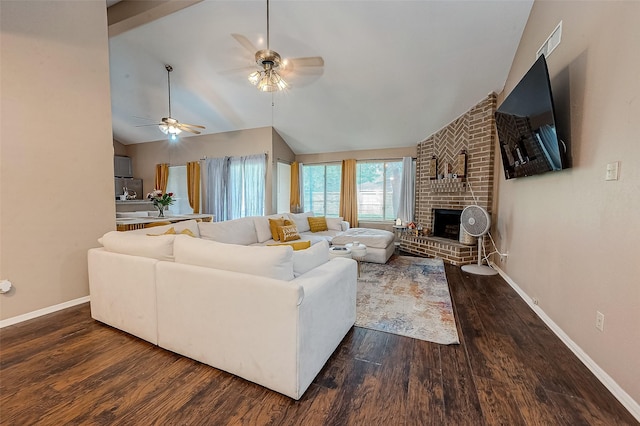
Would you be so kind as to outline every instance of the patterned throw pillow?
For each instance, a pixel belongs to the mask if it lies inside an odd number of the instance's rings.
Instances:
[[[279,240],[283,242],[286,242],[300,239],[301,238],[299,234],[295,225],[286,225],[278,228]]]
[[[327,222],[325,217],[307,217],[310,228],[311,233],[312,232],[316,232],[327,231],[328,229]]]

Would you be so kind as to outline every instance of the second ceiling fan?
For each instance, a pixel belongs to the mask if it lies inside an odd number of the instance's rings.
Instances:
[[[269,0],[267,0],[267,48],[258,50],[245,36],[238,34],[231,34],[245,49],[254,54],[256,64],[259,69],[253,72],[248,76],[248,80],[261,91],[268,92],[272,92],[287,89],[289,85],[282,76],[298,67],[321,67],[325,64],[323,58],[319,56],[311,57],[294,58],[283,60],[279,53],[270,49],[270,37]]]

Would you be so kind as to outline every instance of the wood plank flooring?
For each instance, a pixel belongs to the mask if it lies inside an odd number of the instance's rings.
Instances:
[[[639,424],[500,277],[482,277],[465,274],[457,267],[447,265],[446,269],[462,344],[446,346],[360,328],[351,330],[300,401],[296,401],[226,373],[156,347],[91,319],[88,303],[0,330],[0,425],[386,425],[635,425]]]

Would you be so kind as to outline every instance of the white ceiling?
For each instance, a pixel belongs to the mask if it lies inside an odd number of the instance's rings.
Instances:
[[[207,126],[205,133],[215,133],[273,125],[296,154],[413,146],[463,113],[491,92],[502,90],[533,1],[296,1],[272,0],[270,4],[270,47],[285,58],[319,56],[324,57],[324,67],[317,69],[297,69],[286,77],[292,88],[283,93],[261,93],[246,80],[255,59],[230,34],[235,33],[246,36],[256,47],[264,48],[266,35],[266,1],[205,1],[110,38],[111,84],[114,138],[127,145],[164,139],[157,126],[135,127],[155,122],[168,115],[165,63],[172,65],[172,116],[182,122]]]

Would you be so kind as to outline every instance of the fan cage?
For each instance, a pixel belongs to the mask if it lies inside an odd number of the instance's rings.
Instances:
[[[488,212],[484,208],[477,206],[468,206],[462,211],[461,218],[461,225],[468,234],[474,237],[479,237],[487,233],[490,228],[490,217]]]

